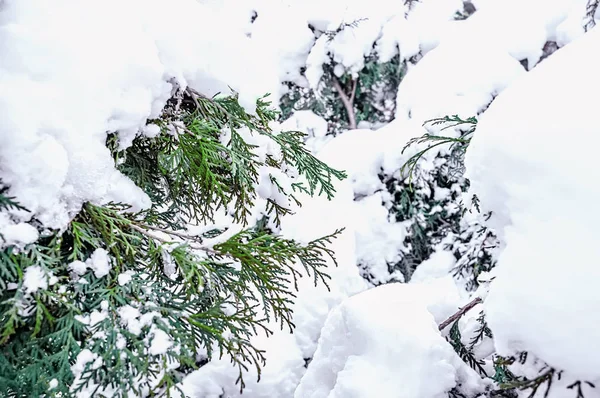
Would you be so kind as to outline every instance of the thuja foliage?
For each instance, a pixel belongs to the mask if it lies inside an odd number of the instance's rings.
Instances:
[[[116,134],[107,140],[119,169],[147,193],[153,206],[136,214],[126,204],[112,203],[102,205],[86,203],[65,231],[45,231],[39,241],[23,248],[4,246],[0,254],[0,397],[73,396],[171,396],[183,376],[213,357],[226,356],[239,371],[240,390],[244,388],[244,372],[254,366],[259,374],[266,360],[264,352],[251,345],[251,337],[257,333],[272,333],[265,324],[273,318],[283,327],[293,329],[291,306],[297,279],[306,274],[316,283],[327,283],[326,266],[334,254],[328,246],[340,231],[304,244],[282,238],[249,218],[258,200],[256,187],[266,167],[286,172],[292,182],[288,193],[273,174],[270,180],[289,201],[299,204],[297,193],[334,195],[334,180],[346,177],[314,157],[302,146],[302,132],[274,132],[269,126],[278,116],[264,99],[258,100],[256,115],[247,114],[234,97],[208,98],[190,89],[174,96],[160,119],[151,121],[162,129],[156,137],[139,136],[128,149],[120,151]],[[267,198],[264,217],[275,222],[292,210],[287,204]],[[4,186],[0,194],[0,210],[22,209]],[[214,216],[218,213],[229,214],[236,223],[224,228],[213,225]],[[257,150],[258,137],[271,143],[278,150],[265,154]],[[30,277],[40,282],[33,286],[27,282]],[[198,226],[193,233],[188,225]]]

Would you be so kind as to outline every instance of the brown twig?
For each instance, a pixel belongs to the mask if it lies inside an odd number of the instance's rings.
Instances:
[[[479,297],[477,297],[474,299],[463,307],[462,307],[454,314],[444,321],[439,325],[439,330],[441,331],[454,322],[471,309],[478,304],[482,302],[482,299]]]
[[[358,79],[353,80],[352,91],[349,98],[347,94],[346,94],[339,81],[337,77],[333,76],[333,83],[334,87],[338,93],[343,103],[347,113],[349,121],[349,129],[356,129],[357,127],[355,114],[353,105],[358,81]]]

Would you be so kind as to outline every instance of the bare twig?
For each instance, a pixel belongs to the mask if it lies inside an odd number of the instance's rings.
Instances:
[[[347,94],[346,94],[339,81],[337,77],[333,76],[333,83],[334,87],[338,93],[343,103],[347,113],[349,121],[349,129],[356,129],[357,127],[355,114],[353,105],[357,86],[358,79],[353,80],[353,84],[352,91],[349,98]]]
[[[454,314],[444,321],[439,325],[439,330],[441,331],[454,322],[471,309],[478,304],[482,302],[482,299],[479,297],[477,297],[463,307],[461,308]]]

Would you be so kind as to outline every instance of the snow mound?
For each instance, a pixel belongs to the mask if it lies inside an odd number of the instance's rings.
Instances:
[[[505,244],[505,248],[498,261],[496,280],[492,282],[486,304],[486,312],[499,355],[511,355],[525,349],[552,366],[565,371],[573,377],[596,381],[600,376],[600,347],[597,343],[597,326],[600,322],[600,294],[596,286],[600,277],[600,249],[597,244],[600,215],[590,207],[600,201],[600,187],[592,181],[600,180],[600,172],[596,164],[598,135],[597,104],[590,96],[600,90],[600,82],[596,77],[600,62],[596,54],[600,41],[600,30],[594,30],[561,49],[507,89],[498,97],[482,117],[466,156],[466,164],[472,191],[478,195],[485,210],[494,212],[490,220]]]
[[[425,55],[421,61],[411,69],[399,86],[396,105],[396,118],[400,120],[411,119],[421,123],[434,118],[457,114],[465,118],[476,115],[488,105],[499,92],[525,71],[519,62],[505,53],[489,47],[480,46],[471,39],[458,41],[445,40],[437,47]],[[479,33],[470,32],[473,36]]]
[[[10,0],[3,2],[0,12],[0,129],[0,182],[10,188],[8,193],[30,211],[12,211],[11,218],[17,222],[36,217],[46,227],[63,229],[85,201],[104,203],[111,201],[129,203],[134,211],[150,206],[150,201],[143,191],[115,169],[112,157],[106,145],[107,133],[117,132],[121,147],[126,148],[144,127],[148,119],[158,117],[175,86],[191,86],[204,94],[229,93],[229,86],[240,92],[240,101],[250,112],[254,109],[256,98],[276,90],[278,83],[269,68],[255,61],[261,58],[253,43],[240,32],[224,33],[215,38],[214,31],[219,30],[219,20],[205,7],[193,0],[177,0],[170,2],[133,0],[125,2],[110,0],[91,4],[70,0],[61,0],[50,3],[40,0]],[[0,233],[13,222],[5,218],[0,219]],[[110,29],[106,29],[106,21],[110,21]]]
[[[437,324],[457,309],[458,292],[451,278],[443,278],[429,284],[389,284],[375,288],[347,299],[330,313],[323,330],[315,356],[295,393],[294,398],[364,398],[371,397],[408,398],[441,398],[447,396],[447,392],[460,382],[463,388],[473,391],[482,387],[479,377],[463,363],[439,332]]]

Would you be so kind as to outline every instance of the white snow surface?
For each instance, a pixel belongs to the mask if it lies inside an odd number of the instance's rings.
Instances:
[[[35,215],[46,227],[64,228],[85,201],[104,203],[111,201],[129,203],[134,211],[147,207],[150,200],[139,188],[115,169],[113,160],[105,144],[107,133],[118,132],[121,147],[127,147],[150,118],[157,117],[176,85],[184,88],[189,85],[209,97],[218,92],[229,93],[229,86],[239,91],[241,104],[252,112],[256,98],[277,89],[278,81],[267,65],[259,64],[260,50],[241,32],[220,30],[220,19],[207,8],[193,0],[151,1],[131,0],[125,1],[81,2],[74,0],[60,0],[50,3],[40,0],[9,0],[3,2],[0,14],[0,138],[0,180],[10,188],[9,194],[29,210],[11,212],[14,219],[25,222]],[[0,222],[0,233],[14,223],[3,218]],[[222,32],[216,38],[214,31]]]
[[[455,353],[438,331],[437,323],[455,311],[458,301],[458,291],[450,277],[430,284],[388,284],[354,296],[346,300],[331,312],[323,328],[318,348],[305,376],[295,393],[294,398],[356,398],[361,397],[410,398],[441,398],[460,381],[464,387],[472,391],[483,386],[479,378]]]
[[[595,30],[563,48],[500,94],[481,119],[466,158],[469,178],[485,209],[493,211],[492,222],[504,241],[505,249],[500,256],[495,279],[491,284],[485,308],[499,354],[511,355],[520,350],[527,350],[552,366],[564,370],[571,376],[589,380],[598,380],[600,376],[600,347],[597,343],[597,326],[600,322],[600,296],[596,284],[600,277],[600,249],[597,244],[599,215],[589,207],[600,200],[600,190],[595,183],[600,177],[596,163],[598,134],[596,119],[597,107],[592,95],[600,89],[600,84],[595,77],[600,64],[596,49],[600,44],[600,30]]]

